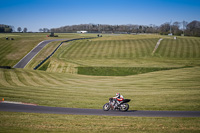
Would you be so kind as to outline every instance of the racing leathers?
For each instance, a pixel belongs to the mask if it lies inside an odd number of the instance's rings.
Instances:
[[[124,99],[124,98],[121,94],[120,97],[115,96],[117,97],[113,97],[114,102],[114,106],[115,108],[120,105],[120,104]]]

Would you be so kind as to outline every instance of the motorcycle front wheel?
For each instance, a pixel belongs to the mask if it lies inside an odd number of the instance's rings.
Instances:
[[[124,111],[122,112],[127,111],[128,111],[129,107],[129,104],[125,103],[120,106],[120,111]]]
[[[110,108],[110,107],[109,103],[105,103],[107,104],[104,104],[103,109],[104,111],[108,111]]]

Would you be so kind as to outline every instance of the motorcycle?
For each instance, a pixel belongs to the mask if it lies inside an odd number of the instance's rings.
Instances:
[[[118,106],[114,106],[115,102],[116,102],[113,98],[109,98],[109,103],[104,104],[103,109],[105,111],[109,111],[110,109],[113,110],[117,110],[124,111],[122,112],[128,111],[129,107],[129,104],[126,104],[132,100],[128,99],[124,99],[123,102],[122,100]]]

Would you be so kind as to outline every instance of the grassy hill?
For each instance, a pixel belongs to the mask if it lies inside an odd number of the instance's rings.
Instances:
[[[55,38],[53,37],[46,37],[49,33],[10,33],[9,34],[5,33],[1,33],[0,36],[0,48],[1,46],[0,53],[0,66],[13,66],[22,58],[28,53],[39,43],[44,40],[54,39],[65,38],[76,38],[87,37],[88,35],[72,34],[63,34],[61,33],[56,35],[60,36]],[[6,37],[9,37],[9,40],[6,40]],[[14,38],[14,40],[10,40],[10,38]],[[89,35],[90,36],[95,36],[93,35]]]
[[[47,71],[32,70],[33,67],[49,54],[60,42],[54,42],[46,46],[29,64],[25,69],[14,69],[8,70],[4,69],[0,69],[1,73],[0,87],[2,88],[0,91],[0,96],[16,101],[33,102],[42,105],[67,107],[88,108],[101,108],[104,103],[109,97],[113,96],[116,92],[120,92],[128,98],[133,99],[138,102],[131,102],[130,105],[131,109],[144,110],[200,110],[198,93],[198,87],[200,86],[199,77],[199,54],[197,49],[200,47],[199,38],[191,38],[185,37],[174,40],[168,37],[155,35],[137,35],[139,36],[130,35],[114,36],[112,35],[101,38],[77,41],[63,44],[52,58],[46,62],[40,69]],[[187,49],[181,47],[191,47],[191,48],[183,51],[182,58],[180,57],[181,53],[177,53],[177,57],[170,56],[159,54],[164,52],[168,53],[173,52],[170,48],[161,48],[173,46],[176,47],[180,44],[179,49]],[[151,55],[157,40],[161,37],[165,38],[156,52],[156,55]],[[14,93],[17,87],[22,94]],[[65,100],[69,95],[71,99],[66,104]],[[196,52],[196,54],[188,54],[191,56],[187,56],[189,51],[191,53]],[[83,76],[85,75],[95,75],[93,76]],[[129,76],[119,76],[121,75],[131,75]],[[85,99],[84,103],[81,99]]]
[[[124,36],[120,37],[112,36],[94,39],[77,41],[64,44],[62,46],[48,63],[46,66],[46,70],[50,72],[55,72],[66,73],[64,72],[73,73],[83,74],[90,75],[103,75],[117,76],[116,70],[119,73],[118,76],[130,75],[147,72],[170,69],[187,67],[188,66],[199,66],[200,54],[199,56],[200,46],[200,38],[184,37],[180,37],[176,40],[167,36],[151,35],[136,35],[138,36],[130,35]],[[164,38],[154,55],[152,55],[153,50],[159,38]]]
[[[130,103],[130,110],[181,110],[200,111],[200,62],[200,38],[186,37],[179,37],[175,40],[168,36],[152,35],[103,35],[103,37],[95,39],[76,41],[64,44],[59,49],[54,56],[49,59],[39,70],[32,70],[36,65],[53,51],[60,42],[53,42],[45,47],[24,69],[0,69],[0,98],[4,98],[8,101],[16,101],[29,103],[33,103],[46,106],[101,109],[104,103],[108,102],[108,98],[114,96],[116,92],[120,92],[126,98],[133,99]],[[117,132],[116,126],[123,128],[125,132],[161,132],[188,132],[199,132],[199,118],[142,118],[123,117],[89,116],[58,115],[40,114],[18,113],[0,112],[1,116],[0,123],[0,128],[2,132],[26,131],[45,132],[49,131],[74,132]],[[12,66],[41,41],[47,39],[53,39],[44,37],[45,34],[30,34],[0,34],[0,62],[1,66],[7,65]],[[60,38],[76,38],[87,36],[95,36],[95,34],[58,34]],[[159,38],[164,38],[154,55],[151,54]],[[5,35],[12,36],[16,40],[5,40]],[[129,76],[113,75],[117,73],[121,73]],[[85,69],[81,73],[80,69]],[[99,77],[98,74],[104,74]]]

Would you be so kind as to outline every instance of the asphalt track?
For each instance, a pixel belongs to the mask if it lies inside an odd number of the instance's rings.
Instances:
[[[17,104],[2,102],[0,102],[0,111],[17,112],[39,113],[56,114],[62,114],[81,115],[91,115],[110,116],[124,116],[143,117],[200,117],[200,111],[146,111],[132,110],[125,112],[115,111],[109,110],[111,111],[104,111],[101,109],[89,109],[71,108],[54,107],[42,106],[29,105],[21,104]]]
[[[15,68],[24,68],[32,59],[34,57],[39,53],[37,52],[41,52],[39,51],[49,43],[55,41],[59,41],[68,40],[70,39],[54,39],[52,40],[46,40],[41,42],[34,48],[25,56],[23,56],[25,57],[21,59],[17,64],[12,67]]]

